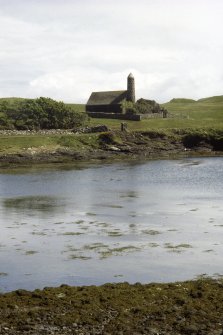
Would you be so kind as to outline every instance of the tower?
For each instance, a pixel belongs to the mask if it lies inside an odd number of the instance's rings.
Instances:
[[[127,101],[131,101],[131,102],[135,103],[135,80],[131,72],[127,78]]]

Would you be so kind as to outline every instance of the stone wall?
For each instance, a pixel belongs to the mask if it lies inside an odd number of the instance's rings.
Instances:
[[[86,112],[89,113],[122,113],[122,109],[121,104],[108,104],[106,105],[86,105]]]
[[[89,115],[87,116],[94,118],[99,118],[114,119],[127,120],[140,121],[141,119],[141,115],[122,114],[120,113],[121,114],[116,113],[118,114],[110,113],[92,112],[87,114]]]
[[[94,118],[100,118],[115,119],[126,120],[139,121],[143,119],[150,119],[159,118],[163,118],[163,113],[159,113],[143,114],[122,114],[106,113],[102,113],[92,112],[87,114],[89,115],[87,116]]]

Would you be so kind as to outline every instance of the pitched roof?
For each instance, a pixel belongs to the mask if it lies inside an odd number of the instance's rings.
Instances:
[[[123,100],[127,98],[127,91],[125,90],[123,91],[112,91],[92,92],[92,93],[87,103],[87,105],[101,105],[116,104],[120,104]]]

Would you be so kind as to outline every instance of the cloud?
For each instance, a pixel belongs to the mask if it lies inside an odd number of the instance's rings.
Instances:
[[[223,42],[221,36],[223,25],[223,3],[217,0],[179,0],[121,0],[117,2],[109,0],[19,0],[0,0],[0,67],[1,71],[0,90],[0,96],[20,96],[27,97],[48,96],[57,99],[72,102],[86,102],[91,91],[125,89],[126,85],[126,78],[129,72],[133,72],[136,79],[137,97],[152,98],[159,101],[167,101],[174,97],[184,97],[199,98],[212,95],[223,94],[223,71],[222,54]]]

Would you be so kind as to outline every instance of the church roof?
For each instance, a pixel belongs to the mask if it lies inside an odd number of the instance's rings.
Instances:
[[[87,103],[87,105],[101,105],[116,104],[120,104],[123,100],[127,98],[127,91],[125,90],[121,91],[108,91],[96,92],[92,92],[90,97]]]

